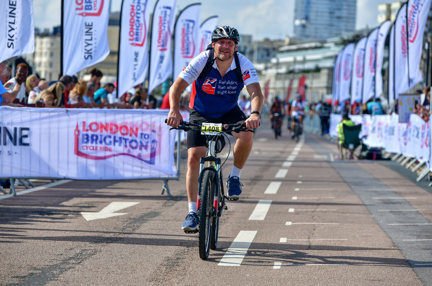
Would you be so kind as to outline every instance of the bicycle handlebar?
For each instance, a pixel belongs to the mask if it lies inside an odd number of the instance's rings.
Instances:
[[[243,121],[242,123],[224,124],[222,126],[222,132],[228,133],[231,132],[239,132],[246,131],[253,132],[253,130],[247,129],[246,130],[246,125]],[[194,123],[183,121],[181,121],[179,126],[177,128],[171,127],[170,130],[174,129],[187,131],[195,129],[201,128],[202,124],[203,123]],[[167,122],[167,120],[164,121]]]

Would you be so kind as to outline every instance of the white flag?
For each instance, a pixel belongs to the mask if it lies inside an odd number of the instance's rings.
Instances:
[[[362,98],[362,93],[364,73],[364,62],[365,50],[367,38],[365,37],[360,39],[355,48],[353,62],[352,80],[351,87],[351,105],[355,102],[361,103]]]
[[[407,8],[408,26],[407,33],[408,31],[408,62],[409,66],[408,70],[409,78],[409,88],[413,87],[417,83],[423,80],[421,72],[419,68],[423,47],[423,37],[426,24],[431,4],[431,0],[409,0]]]
[[[110,0],[97,0],[91,1],[91,4],[87,4],[88,1],[77,1],[63,0],[63,30],[63,54],[62,58],[64,75],[72,75],[82,70],[87,67],[102,61],[108,56],[110,51],[107,32],[109,17],[109,12]]]
[[[150,18],[149,0],[123,0],[120,30],[120,45],[118,61],[118,95],[120,96],[129,89],[141,83],[143,83],[146,76],[149,61],[148,46],[148,30]]]
[[[336,105],[337,102],[339,98],[338,99],[339,93],[340,83],[341,61],[343,53],[343,48],[338,54],[337,58],[336,59],[333,71],[333,77],[332,96],[332,105]]]
[[[350,87],[352,71],[353,62],[354,44],[352,43],[347,45],[344,49],[341,65],[341,70],[340,77],[341,75],[339,94],[339,100],[341,103],[346,101],[350,96]]]
[[[363,90],[362,103],[366,103],[369,99],[373,98],[375,93],[375,85],[376,63],[376,46],[377,40],[378,28],[375,28],[368,36],[366,45],[365,56],[365,62],[363,86]]]
[[[10,58],[24,54],[30,54],[34,52],[34,32],[33,9],[33,0],[5,1],[4,0],[0,2],[0,18],[3,19],[0,31],[0,62],[1,62]]]
[[[393,105],[395,98],[394,79],[395,69],[394,71],[395,63],[395,25],[392,25],[392,27],[390,33],[389,54],[389,60],[388,81],[388,93],[389,103]]]
[[[176,4],[177,0],[158,0],[155,6],[153,16],[151,49],[149,83],[149,93],[165,80],[171,76],[173,67],[172,60],[172,32],[174,28],[174,24],[176,9]]]
[[[213,16],[208,18],[204,21],[203,22],[200,27],[199,38],[199,49],[197,53],[197,55],[205,50],[206,50],[207,46],[211,43],[211,38],[213,30],[216,28],[218,22],[218,18],[217,16]]]
[[[381,74],[384,52],[384,46],[387,36],[391,23],[390,21],[385,21],[380,25],[378,33],[376,52],[376,66],[375,89],[375,96],[376,98],[380,97],[380,96],[383,91],[383,85],[382,72]]]
[[[398,95],[405,92],[409,89],[408,80],[408,59],[407,34],[406,30],[407,18],[406,19],[407,6],[405,3],[399,10],[394,25],[395,29],[394,50],[394,93],[395,99],[398,99]]]
[[[199,47],[198,39],[199,31],[199,24],[201,4],[197,2],[196,4],[192,4],[183,9],[177,19],[175,26],[175,34],[174,41],[175,39],[174,60],[174,79],[177,78],[180,73],[189,63],[195,56]]]

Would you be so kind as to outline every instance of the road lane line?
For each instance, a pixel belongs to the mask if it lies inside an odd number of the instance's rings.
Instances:
[[[271,182],[268,186],[264,193],[265,194],[277,194],[278,190],[280,187],[282,183],[283,182]]]
[[[273,270],[274,269],[281,269],[282,263],[283,262],[274,262]]]
[[[281,242],[296,241],[347,241],[348,239],[343,238],[337,239],[339,238],[317,238],[315,239],[311,238],[299,239],[295,239],[281,238],[280,240]]]
[[[317,222],[295,222],[287,221],[285,225],[287,226],[296,225],[339,225],[339,223],[333,223]]]
[[[275,178],[285,178],[288,172],[288,169],[279,169],[275,176]]]
[[[249,220],[264,220],[267,214],[272,202],[271,200],[260,200],[256,206],[254,210],[251,215],[250,214]]]
[[[432,223],[392,223],[387,225],[391,226],[423,226],[432,225]]]
[[[291,161],[285,161],[282,166],[283,167],[287,167],[287,168],[291,167],[292,163]]]
[[[297,184],[302,184],[302,181],[297,181]]]
[[[295,209],[294,211],[294,208],[289,208],[288,212],[290,213],[294,213]]]
[[[258,231],[240,231],[239,233],[225,254],[222,258],[218,265],[221,266],[240,266],[257,232]]]
[[[280,243],[286,243],[287,242],[287,238],[282,237],[281,239],[280,237]]]
[[[300,188],[295,188],[294,191],[296,192],[300,191]]]
[[[404,239],[401,241],[408,242],[425,242],[432,241],[432,239]]]
[[[374,200],[403,200],[414,199],[418,199],[415,197],[373,197]]]
[[[293,196],[292,199],[293,200],[297,200],[299,198],[297,196]]]

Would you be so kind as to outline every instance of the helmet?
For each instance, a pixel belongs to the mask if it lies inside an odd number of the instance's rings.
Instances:
[[[239,34],[236,28],[233,28],[229,26],[217,26],[212,33],[212,42],[215,42],[220,39],[229,39],[234,40],[234,41],[237,45],[239,41]]]

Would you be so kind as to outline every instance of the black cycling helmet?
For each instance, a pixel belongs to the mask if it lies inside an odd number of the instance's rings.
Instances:
[[[215,42],[220,39],[229,39],[234,40],[234,41],[237,45],[239,41],[239,37],[240,37],[238,32],[237,29],[229,26],[217,26],[212,33],[212,42]]]

